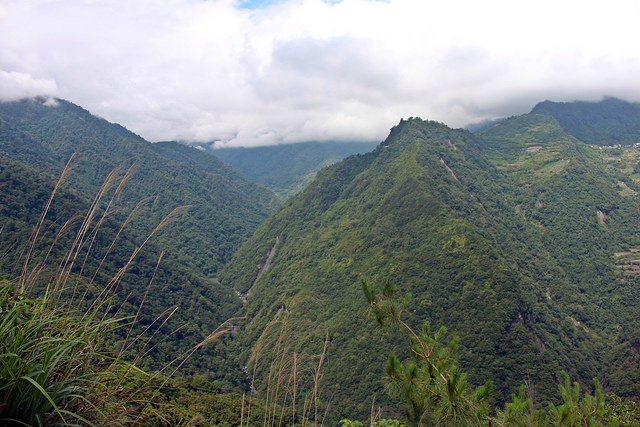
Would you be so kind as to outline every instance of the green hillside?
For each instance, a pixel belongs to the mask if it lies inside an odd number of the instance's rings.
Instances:
[[[35,294],[50,283],[62,283],[61,302],[84,310],[98,299],[105,315],[133,315],[137,321],[131,332],[145,337],[124,352],[146,370],[156,370],[192,348],[198,349],[181,370],[193,378],[180,380],[161,397],[174,403],[156,408],[177,423],[196,421],[198,412],[216,419],[238,419],[238,408],[254,405],[253,418],[317,420],[333,425],[343,418],[364,420],[379,406],[385,417],[403,419],[401,396],[396,400],[388,395],[385,365],[392,350],[403,363],[411,360],[404,328],[377,329],[362,291],[362,279],[379,287],[388,281],[397,287],[396,294],[411,294],[402,317],[415,331],[425,321],[448,330],[441,343],[460,337],[457,362],[472,386],[493,381],[491,407],[502,408],[526,381],[538,407],[561,403],[557,383],[574,380],[588,391],[597,377],[606,390],[628,399],[640,397],[640,255],[640,147],[610,147],[612,139],[632,141],[636,105],[610,99],[596,105],[540,103],[532,113],[505,119],[475,133],[416,118],[401,121],[372,152],[352,155],[335,164],[313,143],[304,157],[304,144],[247,153],[244,161],[279,191],[292,191],[289,186],[306,167],[321,168],[307,187],[280,206],[271,190],[249,181],[215,156],[172,142],[151,144],[118,125],[111,124],[64,100],[53,106],[38,98],[0,105],[0,280],[29,276]],[[53,200],[31,253],[26,243],[66,162],[75,153],[72,168]],[[197,346],[227,318],[246,317],[213,345]],[[130,330],[126,326],[106,337],[107,348],[115,349]],[[610,116],[610,130],[582,119],[582,112],[594,122]],[[171,221],[161,222],[174,208],[187,205]],[[218,396],[220,390],[246,392],[226,399]],[[94,212],[84,233],[80,230],[88,211]],[[110,184],[94,199],[111,171]],[[131,222],[126,219],[141,201]]]
[[[211,156],[197,152],[203,160],[167,158],[155,151],[153,145],[122,127],[91,115],[88,111],[63,100],[58,100],[58,106],[44,106],[44,99],[28,99],[20,101],[0,103],[0,120],[3,136],[0,140],[0,154],[57,176],[73,153],[77,153],[77,160],[68,188],[85,197],[93,197],[109,172],[118,167],[126,169],[133,166],[134,176],[121,194],[121,201],[131,208],[142,199],[153,196],[152,213],[141,219],[140,236],[152,228],[176,206],[192,205],[190,212],[177,227],[176,232],[164,237],[167,252],[176,257],[181,257],[206,275],[214,276],[216,272],[231,256],[235,249],[269,214],[274,207],[274,197],[271,192],[248,181],[230,168]]]
[[[488,156],[512,183],[506,199],[527,225],[518,234],[535,248],[535,257],[521,257],[517,259],[523,271],[530,271],[532,276],[547,281],[547,298],[558,302],[575,325],[593,334],[609,337],[611,345],[615,347],[599,366],[601,378],[617,393],[628,396],[638,396],[640,376],[637,352],[638,330],[636,322],[640,300],[634,254],[640,242],[640,224],[637,219],[640,202],[636,196],[639,189],[638,171],[639,148],[592,148],[564,132],[556,120],[546,115],[529,114],[510,119],[480,134]],[[535,267],[542,253],[552,261],[553,269],[545,273]]]
[[[382,368],[390,347],[399,343],[394,337],[376,335],[370,321],[362,316],[361,277],[379,284],[388,279],[402,292],[412,292],[409,317],[416,324],[426,319],[436,326],[443,325],[461,338],[460,362],[475,385],[491,379],[495,382],[494,399],[503,403],[528,377],[535,383],[540,400],[555,395],[557,374],[562,368],[585,382],[601,373],[607,356],[605,350],[614,340],[612,324],[606,309],[620,306],[614,298],[588,302],[589,295],[579,293],[587,284],[579,282],[594,275],[593,288],[619,276],[610,254],[594,253],[597,264],[579,269],[571,257],[582,252],[580,248],[563,255],[570,242],[560,244],[557,252],[538,230],[542,226],[522,213],[518,200],[519,183],[490,162],[484,151],[489,144],[462,130],[452,130],[439,123],[410,119],[393,128],[388,139],[369,154],[353,156],[320,172],[312,184],[263,224],[223,270],[221,280],[248,294],[244,312],[252,319],[241,341],[263,352],[275,338],[268,333],[269,325],[281,324],[298,331],[300,348],[311,349],[328,332],[330,343],[324,373],[326,394],[338,396],[330,403],[335,416],[368,413],[372,394],[382,397]],[[554,158],[532,173],[549,180],[578,178],[596,152],[570,138],[566,155],[576,157],[567,165]],[[606,230],[601,233],[594,205],[583,242],[607,238]],[[567,234],[586,225],[577,222]],[[517,156],[516,148],[511,147],[508,156]],[[614,183],[601,191],[617,189]],[[601,242],[611,249],[615,242]],[[258,381],[263,380],[258,362]],[[563,203],[573,203],[562,194]],[[263,271],[269,254],[269,268]]]
[[[318,170],[335,163],[350,155],[368,152],[375,147],[376,143],[346,142],[302,142],[302,143],[267,146],[212,149],[208,146],[201,146],[206,150],[229,164],[248,178],[265,185],[283,199],[287,199],[299,192],[312,181]]]
[[[182,158],[168,158],[156,152],[153,145],[116,124],[109,123],[66,101],[58,100],[56,106],[46,106],[41,98],[0,104],[0,198],[1,275],[11,280],[19,276],[24,260],[24,248],[54,185],[69,158],[75,153],[71,170],[53,201],[28,268],[33,270],[52,248],[41,276],[43,280],[56,273],[94,199],[111,171],[115,171],[112,182],[100,202],[71,273],[82,292],[69,291],[69,299],[86,293],[85,304],[100,296],[102,291],[149,235],[153,234],[116,286],[111,307],[126,315],[134,315],[143,301],[136,333],[152,326],[147,333],[154,338],[146,347],[150,351],[140,366],[154,369],[163,366],[198,343],[238,309],[240,301],[229,288],[218,283],[214,276],[239,245],[273,209],[275,197],[270,191],[247,180],[213,156],[192,149]],[[238,366],[227,361],[229,355],[210,346],[196,353],[184,368],[183,372],[198,372],[214,378],[229,370],[238,369],[237,380],[230,377],[234,386],[245,381]],[[153,232],[166,216],[179,206],[185,206],[160,230]],[[66,221],[75,217],[66,233],[51,246]],[[139,205],[131,221],[126,218]],[[128,171],[128,179],[116,190]],[[161,253],[162,259],[154,275]],[[127,334],[123,328],[118,334]]]

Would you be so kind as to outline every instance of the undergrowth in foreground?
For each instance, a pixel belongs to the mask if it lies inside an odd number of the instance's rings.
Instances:
[[[103,425],[135,417],[145,404],[145,392],[137,387],[131,388],[131,380],[141,374],[136,368],[120,359],[109,356],[102,348],[104,334],[119,323],[118,319],[99,320],[88,319],[80,321],[78,316],[67,313],[44,298],[32,299],[23,294],[16,293],[5,281],[0,289],[0,343],[2,352],[0,367],[0,423],[13,422],[26,425],[85,424]]]
[[[134,366],[144,354],[148,339],[131,333],[144,303],[144,297],[136,314],[127,317],[119,314],[118,305],[123,303],[117,294],[123,276],[131,267],[136,257],[152,236],[172,221],[181,208],[177,208],[161,221],[142,243],[133,250],[124,264],[110,280],[94,282],[107,256],[117,246],[120,233],[132,220],[140,204],[130,214],[101,257],[94,253],[97,236],[110,213],[113,202],[131,175],[131,169],[122,175],[118,168],[110,173],[85,214],[72,216],[59,230],[52,243],[48,243],[46,218],[55,195],[72,168],[73,156],[54,187],[31,233],[13,270],[17,275],[0,281],[0,425],[115,425],[144,422],[155,415],[153,406],[169,376],[196,350],[230,329],[226,322],[199,344],[180,355],[158,373],[149,376]],[[86,270],[87,262],[92,257],[101,260],[92,275]],[[57,242],[67,242],[63,253],[53,250]],[[173,313],[165,314],[155,321],[164,324]],[[140,351],[128,363],[133,348]],[[91,286],[98,289],[97,294],[88,292]],[[123,328],[118,336],[113,333],[117,328]],[[147,292],[153,280],[154,272],[148,283]]]
[[[120,356],[107,351],[105,339],[108,333],[132,320],[118,315],[108,315],[105,307],[113,301],[117,284],[137,254],[139,247],[131,256],[129,261],[111,281],[99,298],[88,301],[78,298],[84,265],[113,200],[130,176],[130,170],[119,181],[117,169],[109,175],[83,219],[64,256],[53,261],[49,257],[54,244],[71,230],[76,217],[72,218],[61,228],[50,249],[39,255],[33,250],[44,244],[42,238],[46,217],[56,193],[71,170],[73,156],[52,191],[23,249],[17,276],[0,282],[0,423],[23,425],[96,425],[117,424],[141,418],[142,410],[147,406],[152,393],[145,385],[144,374]],[[73,272],[75,263],[82,263],[79,274]],[[110,199],[106,195],[113,188]]]

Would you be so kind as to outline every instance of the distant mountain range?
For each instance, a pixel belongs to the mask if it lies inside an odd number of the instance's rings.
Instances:
[[[273,191],[281,198],[285,200],[299,192],[312,181],[318,171],[351,155],[365,153],[373,149],[377,144],[372,142],[301,142],[301,143],[253,147],[220,148],[214,149],[209,145],[196,145],[201,149],[220,158],[249,179],[264,185]]]
[[[616,98],[606,98],[600,102],[587,102],[581,101],[562,103],[548,101],[542,102],[535,106],[531,113],[548,115],[555,118],[565,131],[586,143],[600,145],[628,144],[640,142],[640,104],[627,102]]]

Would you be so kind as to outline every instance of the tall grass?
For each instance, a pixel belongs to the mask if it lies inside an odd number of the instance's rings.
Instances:
[[[28,425],[66,425],[78,423],[104,425],[128,418],[136,411],[136,405],[122,406],[121,401],[133,392],[126,387],[115,387],[120,378],[137,374],[134,367],[119,359],[112,359],[100,348],[105,334],[118,323],[120,319],[112,319],[101,321],[84,321],[51,304],[45,298],[33,299],[17,292],[5,282],[0,290],[1,321],[0,326],[0,341],[2,348],[0,363],[0,421]]]
[[[260,377],[265,380],[266,384],[258,395],[264,407],[263,426],[283,426],[287,425],[314,426],[323,425],[331,403],[321,397],[323,389],[322,372],[329,345],[329,336],[326,330],[321,341],[317,329],[313,343],[308,341],[310,332],[316,328],[308,322],[291,318],[286,309],[281,308],[273,319],[265,328],[253,349],[248,362],[252,369],[252,378]],[[254,398],[252,385],[252,392],[242,410],[242,419],[250,420]],[[296,299],[304,298],[300,297],[290,301],[293,305],[297,303]]]
[[[150,375],[135,367],[153,349],[152,340],[178,309],[170,307],[145,328],[135,328],[163,257],[159,256],[155,269],[141,298],[140,306],[128,317],[117,315],[122,299],[115,296],[123,278],[140,252],[154,235],[177,218],[187,207],[176,208],[132,251],[119,269],[107,281],[101,272],[111,251],[117,247],[124,228],[133,221],[148,200],[144,200],[135,207],[111,239],[105,243],[98,235],[114,208],[114,202],[133,172],[116,169],[109,174],[85,213],[72,216],[53,237],[46,219],[55,196],[72,169],[73,157],[56,184],[23,248],[12,278],[0,281],[0,425],[83,425],[172,424],[162,417],[162,405],[169,405],[161,392],[170,379],[195,352],[223,335],[234,331],[237,318],[229,319],[196,345],[186,349],[162,369]],[[267,364],[267,386],[257,402],[251,394],[239,407],[240,425],[321,425],[329,405],[320,398],[322,370],[328,346],[328,336],[324,338],[318,355],[305,350],[302,338],[311,326],[293,323],[284,310],[265,330],[250,363],[255,369],[263,362]],[[107,352],[107,341],[113,342],[114,330],[119,328],[122,341],[114,348],[112,342]],[[207,420],[196,413],[185,425],[200,425]],[[67,241],[62,254],[53,247]],[[105,249],[98,255],[99,239]]]
[[[114,425],[145,422],[150,404],[159,391],[158,379],[146,374],[124,359],[123,355],[137,341],[143,341],[134,364],[143,355],[150,339],[132,335],[133,326],[143,306],[131,317],[113,315],[112,305],[116,303],[115,294],[123,276],[152,236],[175,219],[176,215],[188,207],[175,208],[133,251],[126,262],[95,296],[89,299],[87,289],[101,285],[97,281],[98,274],[125,227],[132,221],[144,201],[133,210],[111,242],[93,274],[86,277],[86,266],[91,257],[99,259],[94,253],[96,237],[110,212],[113,202],[131,175],[131,169],[123,174],[117,169],[110,173],[86,213],[69,219],[61,228],[47,249],[40,253],[36,250],[46,244],[43,237],[46,217],[55,195],[72,169],[73,156],[54,187],[20,255],[17,277],[0,282],[0,424],[35,425]],[[105,342],[114,329],[129,326],[118,352],[113,353],[106,350]],[[57,266],[50,260],[54,246],[73,229],[77,230],[63,256],[57,258]],[[225,324],[175,362],[179,366],[198,348],[230,329]],[[175,311],[167,310],[155,321],[164,324]],[[152,277],[143,298],[143,304],[152,281]],[[39,298],[30,296],[39,292]],[[162,259],[161,254],[156,270]]]

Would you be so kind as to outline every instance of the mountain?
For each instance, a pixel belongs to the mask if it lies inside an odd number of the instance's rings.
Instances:
[[[101,287],[110,282],[138,248],[143,248],[114,288],[113,305],[124,315],[135,315],[142,300],[145,308],[138,314],[140,330],[151,326],[150,333],[155,335],[149,346],[151,350],[141,366],[154,369],[163,366],[202,340],[239,308],[240,301],[231,289],[218,283],[215,277],[220,267],[230,259],[233,252],[274,209],[276,198],[268,189],[249,181],[213,156],[185,147],[181,158],[167,158],[162,150],[119,125],[110,123],[67,101],[35,98],[0,104],[0,197],[3,201],[0,212],[2,248],[2,276],[14,277],[19,273],[24,257],[23,249],[57,179],[73,153],[72,168],[55,197],[48,214],[30,268],[43,261],[50,248],[45,273],[59,264],[72,245],[81,222],[77,219],[65,226],[67,219],[84,217],[91,208],[94,198],[104,190],[88,230],[75,258],[79,260],[70,272],[88,297],[88,303],[104,294]],[[221,361],[224,353],[216,353],[211,346],[194,355],[184,370],[216,377],[218,371],[227,369]],[[158,230],[158,226],[175,208],[184,207]],[[102,187],[112,170],[111,185]],[[57,232],[64,229],[68,231],[57,238]],[[70,291],[69,298],[74,301],[77,295]],[[126,334],[126,327],[115,332]],[[79,276],[94,277],[85,281]]]
[[[599,102],[588,102],[580,101],[563,103],[547,101],[541,102],[534,107],[531,113],[548,115],[556,119],[565,131],[586,143],[600,145],[631,144],[640,142],[640,104],[627,102],[616,98],[606,98]]]
[[[542,401],[555,395],[558,371],[564,370],[585,383],[602,372],[612,356],[607,349],[624,341],[616,331],[617,322],[628,326],[635,309],[625,307],[618,295],[630,293],[635,285],[622,280],[612,255],[627,245],[635,247],[638,237],[625,222],[634,206],[622,207],[627,200],[601,162],[600,152],[566,134],[554,119],[533,115],[504,122],[478,136],[437,123],[416,119],[402,120],[383,143],[369,154],[352,156],[319,172],[313,183],[264,223],[220,274],[221,281],[248,295],[244,312],[251,320],[239,340],[253,349],[244,355],[256,368],[256,384],[265,383],[268,368],[255,360],[268,357],[269,348],[287,339],[293,352],[299,349],[320,354],[323,337],[329,336],[328,356],[323,368],[325,395],[332,396],[330,412],[336,417],[368,413],[372,394],[380,403],[382,368],[389,350],[400,342],[398,337],[378,336],[370,319],[363,315],[364,300],[359,281],[364,278],[378,284],[387,280],[413,295],[408,314],[413,326],[426,319],[434,326],[445,326],[461,340],[460,362],[474,384],[493,379],[495,400],[502,403],[529,377]],[[519,158],[533,154],[535,158],[529,163]],[[529,139],[539,131],[539,139]]]
[[[139,313],[140,329],[150,328],[151,349],[142,366],[152,370],[194,346],[198,348],[183,370],[221,381],[223,388],[255,392],[271,414],[279,411],[278,402],[330,424],[345,418],[364,419],[379,405],[398,418],[398,402],[386,395],[384,366],[391,350],[403,361],[409,360],[408,341],[401,328],[378,329],[362,293],[362,279],[379,286],[388,281],[401,293],[411,293],[403,317],[416,331],[425,319],[436,329],[443,325],[449,330],[442,340],[460,336],[459,364],[473,386],[493,381],[493,402],[500,407],[526,381],[535,393],[537,405],[556,402],[559,372],[564,370],[585,389],[598,377],[607,390],[631,399],[640,395],[640,292],[640,229],[636,214],[640,208],[640,147],[611,145],[610,134],[632,139],[632,127],[621,126],[600,134],[586,121],[565,122],[567,111],[582,111],[583,105],[539,104],[531,113],[506,119],[474,133],[415,118],[401,121],[372,152],[352,155],[319,171],[308,186],[280,206],[267,188],[251,183],[215,157],[177,143],[150,144],[138,136],[63,100],[34,99],[0,104],[0,275],[13,278],[19,273],[27,239],[67,159],[76,151],[73,169],[54,198],[29,266],[34,272],[55,273],[108,173],[118,166],[111,184],[97,203],[91,226],[81,240],[65,298],[75,303],[77,288],[97,299],[111,278],[123,271],[105,311],[137,316],[137,306],[144,300],[146,309]],[[620,122],[634,122],[634,105],[609,99],[614,115],[600,104],[592,120],[610,115]],[[196,346],[229,316],[246,318],[216,345]],[[191,206],[156,232],[154,228],[175,206]],[[125,218],[140,200],[146,200],[131,223]],[[108,342],[113,346],[129,331],[123,327]],[[119,190],[118,184],[133,164],[135,172]],[[127,259],[143,246],[131,267]]]
[[[299,192],[310,183],[318,170],[335,163],[350,155],[367,152],[375,147],[376,143],[356,142],[301,142],[303,143],[277,145],[273,146],[225,148],[213,149],[209,146],[202,145],[201,148],[225,161],[248,178],[266,186],[284,200]]]
[[[43,98],[0,103],[0,153],[4,156],[55,175],[59,174],[73,153],[77,153],[77,160],[68,186],[76,192],[90,198],[97,192],[108,173],[115,168],[134,168],[134,177],[125,188],[121,197],[123,202],[131,207],[146,197],[153,196],[152,213],[141,219],[145,226],[142,235],[159,223],[161,219],[177,206],[191,205],[190,213],[176,226],[175,232],[162,238],[177,258],[188,253],[188,262],[210,277],[229,259],[235,249],[272,211],[275,199],[271,191],[252,183],[215,158],[195,150],[181,159],[168,158],[152,144],[122,127],[92,115],[87,111],[66,101],[56,100],[55,105],[49,106]]]
[[[504,196],[528,226],[519,233],[529,242],[539,242],[534,257],[519,257],[520,270],[535,272],[534,277],[547,278],[547,297],[561,305],[571,321],[591,334],[607,338],[612,349],[598,368],[600,377],[617,393],[627,396],[640,396],[640,381],[638,344],[639,330],[636,323],[640,298],[636,290],[639,284],[635,254],[640,243],[640,229],[636,219],[640,201],[637,196],[640,186],[638,161],[639,149],[635,147],[619,148],[591,147],[566,132],[559,121],[550,115],[533,113],[509,119],[480,133],[483,149],[494,164],[511,182],[510,191]],[[553,270],[541,271],[535,268],[542,254],[552,259]]]

